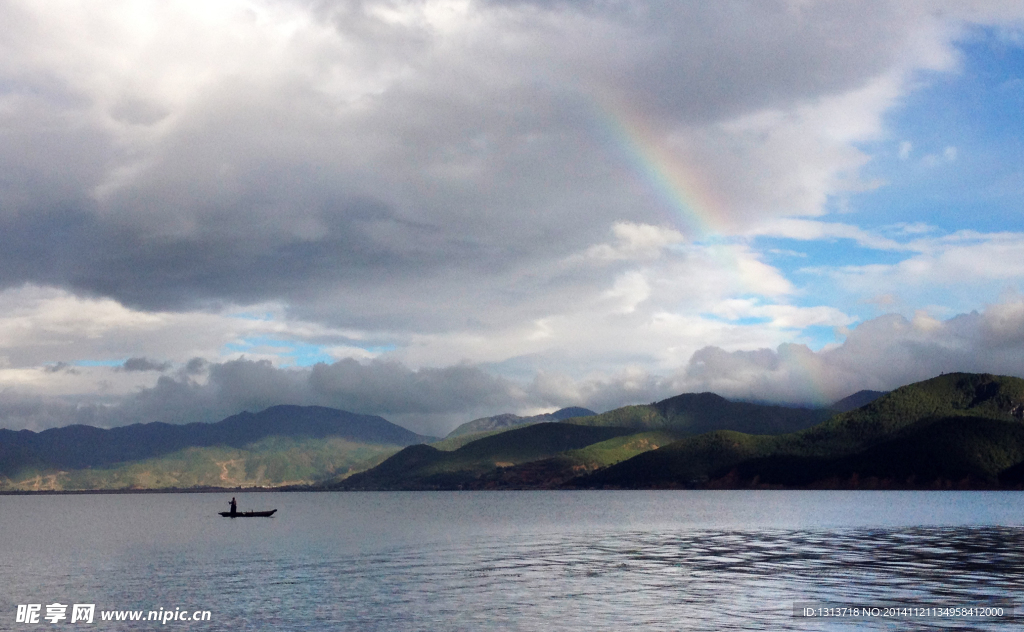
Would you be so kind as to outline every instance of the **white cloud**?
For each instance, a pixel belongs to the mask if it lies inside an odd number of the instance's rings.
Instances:
[[[914,222],[912,223],[902,222],[897,223],[882,227],[882,230],[894,233],[898,235],[919,235],[938,231],[937,227],[921,222]]]
[[[584,257],[600,260],[637,260],[658,258],[666,247],[682,243],[685,238],[678,230],[645,224],[626,222],[616,222],[611,229],[616,239],[615,243],[594,245],[585,251]]]
[[[851,327],[844,342],[816,352],[803,345],[784,343],[772,348],[746,347],[730,351],[714,345],[697,350],[680,370],[659,375],[636,369],[623,374],[575,380],[563,375],[541,374],[533,388],[556,401],[561,396],[595,406],[602,403],[642,403],[684,392],[712,391],[728,397],[803,405],[830,403],[862,389],[889,390],[945,372],[985,372],[1024,377],[1024,299],[1018,294],[1008,294],[1001,302],[987,306],[986,310],[940,320],[920,311],[911,320],[891,313]]]
[[[632,271],[619,276],[615,281],[613,287],[604,293],[601,297],[609,300],[614,305],[613,312],[626,314],[635,312],[639,304],[651,297],[651,288],[643,274],[637,271]]]
[[[816,220],[791,218],[781,218],[762,223],[751,228],[747,234],[753,236],[778,237],[808,241],[830,239],[848,239],[864,247],[880,250],[907,250],[909,246],[860,228],[854,225]]]
[[[709,389],[727,396],[796,403],[833,401],[861,389],[888,390],[946,372],[983,372],[1024,376],[1024,304],[1019,296],[1014,296],[979,313],[966,314],[942,321],[920,312],[911,320],[897,315],[887,315],[865,322],[850,330],[845,343],[816,353],[802,346],[782,345],[776,350],[727,352],[712,346],[695,354],[685,372],[684,383],[692,390]]]
[[[837,310],[821,307],[794,307],[786,304],[795,288],[777,269],[761,261],[759,255],[742,244],[678,244],[678,233],[653,227],[629,225],[628,232],[617,232],[609,243],[599,244],[568,256],[554,277],[540,284],[574,288],[570,298],[549,306],[534,318],[513,321],[506,327],[490,327],[485,333],[456,332],[413,336],[391,354],[412,366],[446,364],[460,361],[525,364],[536,370],[566,371],[578,377],[595,370],[614,372],[625,363],[659,371],[685,361],[693,351],[711,342],[732,347],[744,344],[779,343],[801,324],[850,323],[850,319]],[[710,315],[737,294],[756,297],[758,316],[768,320],[756,326],[725,322]]]
[[[907,244],[907,248],[918,253],[895,264],[874,264],[862,266],[846,266],[835,269],[817,269],[837,280],[849,292],[862,295],[883,293],[904,294],[914,291],[933,291],[954,286],[959,290],[975,288],[982,292],[992,292],[992,283],[1024,282],[1024,233],[979,233],[972,231],[961,231],[950,235],[912,241]]]
[[[941,153],[924,155],[921,160],[922,164],[928,167],[934,167],[943,164],[953,163],[957,158],[958,152],[957,148],[953,146],[946,146]]]
[[[768,319],[773,327],[801,329],[812,326],[820,326],[843,327],[854,323],[856,319],[832,307],[820,306],[807,308],[790,305],[762,304],[753,299],[729,299],[713,307],[710,312],[731,320],[738,320],[746,318],[761,318]]]
[[[381,355],[358,345],[364,332],[330,329],[317,324],[287,319],[280,306],[264,305],[250,306],[261,318],[231,309],[220,313],[198,312],[150,312],[130,309],[110,299],[79,297],[59,289],[28,286],[0,292],[0,382],[39,394],[88,397],[96,392],[105,397],[127,394],[140,387],[152,385],[156,375],[149,371],[113,370],[134,358],[137,362],[126,366],[160,366],[182,366],[195,356],[218,362],[244,355],[250,359],[286,363],[292,347],[270,348],[267,344],[247,346],[244,352],[231,350],[247,340],[275,340],[324,346],[325,353],[368,359]],[[54,371],[52,367],[64,367],[74,370]]]

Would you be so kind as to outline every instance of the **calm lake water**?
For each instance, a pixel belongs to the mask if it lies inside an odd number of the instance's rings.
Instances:
[[[221,519],[230,496],[205,494],[0,496],[0,630],[86,629],[107,630],[492,630],[1019,630],[1024,619],[884,616],[886,606],[947,608],[1002,605],[1024,602],[1024,494],[1012,492],[790,492],[726,491],[589,492],[238,493],[239,510],[278,508],[273,519]],[[93,624],[63,622],[17,623],[18,604],[54,604],[96,604]],[[101,610],[210,611],[209,622],[100,621]],[[828,619],[794,616],[794,607],[879,607],[878,615]]]

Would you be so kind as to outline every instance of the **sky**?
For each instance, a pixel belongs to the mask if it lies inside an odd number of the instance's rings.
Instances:
[[[278,404],[322,405],[381,416],[419,432],[440,435],[473,418],[502,413],[534,414],[572,405],[601,410],[705,390],[748,401],[820,406],[863,389],[886,390],[952,370],[1024,376],[1024,6],[1019,2],[785,1],[657,2],[508,0],[10,1],[0,13],[0,427],[38,430],[80,422],[105,427],[134,423],[209,421]]]

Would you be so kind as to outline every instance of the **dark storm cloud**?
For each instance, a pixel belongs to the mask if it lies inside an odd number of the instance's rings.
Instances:
[[[324,208],[320,217],[328,228],[323,235],[308,240],[281,233],[247,235],[242,216],[236,218],[238,229],[231,229],[229,221],[205,218],[193,234],[182,236],[151,235],[100,216],[95,211],[57,210],[21,214],[0,218],[0,283],[11,288],[27,282],[68,287],[90,294],[112,297],[127,305],[145,309],[185,309],[221,302],[248,303],[268,299],[298,299],[324,285],[356,287],[364,283],[398,281],[418,274],[423,266],[440,267],[457,264],[468,257],[452,246],[434,252],[422,247],[397,248],[373,234],[385,224],[392,239],[415,242],[436,229],[397,220],[381,207],[364,201]]]

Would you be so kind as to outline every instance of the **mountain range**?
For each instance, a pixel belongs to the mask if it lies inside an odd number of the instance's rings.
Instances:
[[[0,429],[0,489],[89,489],[304,484],[354,469],[363,469],[405,446],[437,439],[419,435],[377,416],[356,414],[325,407],[280,405],[256,413],[244,412],[214,423],[169,424],[158,422],[103,429],[78,424],[37,432]]]
[[[890,393],[860,392],[836,404],[837,410],[796,409],[728,401],[711,393],[685,394],[649,405],[624,407],[600,415],[570,419],[557,425],[607,430],[612,436],[560,432],[547,423],[515,429],[444,453],[423,445],[407,448],[375,467],[334,484],[339,489],[544,489],[757,488],[989,489],[1024,485],[1024,379],[1004,376],[952,373],[903,387]]]
[[[902,488],[915,489],[956,488],[975,489],[1017,485],[1013,477],[1024,458],[1024,380],[1015,377],[954,373],[899,388],[856,409],[833,416],[829,421],[798,432],[769,436],[720,431],[687,438],[572,481],[571,486],[581,488],[768,487],[791,488]]]
[[[568,407],[549,413],[524,417],[509,413],[488,417],[481,418],[462,424],[449,433],[446,438],[451,438],[495,430],[501,430],[536,423],[555,421],[561,421],[572,418],[597,415],[594,411],[580,407]]]
[[[40,432],[0,430],[0,491],[280,486],[338,490],[689,488],[1024,488],[1024,379],[983,374],[951,373],[884,393],[862,390],[826,409],[796,408],[727,400],[713,393],[687,393],[647,405],[627,406],[600,414],[574,407],[539,416],[496,415],[464,423],[443,439],[418,435],[378,417],[319,407],[276,406],[257,413],[244,412],[213,424],[139,424],[107,430],[74,425]]]
[[[600,469],[689,436],[725,429],[768,434],[791,432],[811,427],[836,413],[830,409],[808,409],[730,401],[712,393],[681,395],[648,405],[628,406],[597,415],[568,417],[560,422],[541,422],[490,433],[471,441],[452,446],[449,440],[428,446],[413,446],[398,453],[377,467],[342,480],[326,483],[329,488],[370,490],[389,489],[439,489],[555,487],[587,472]]]

